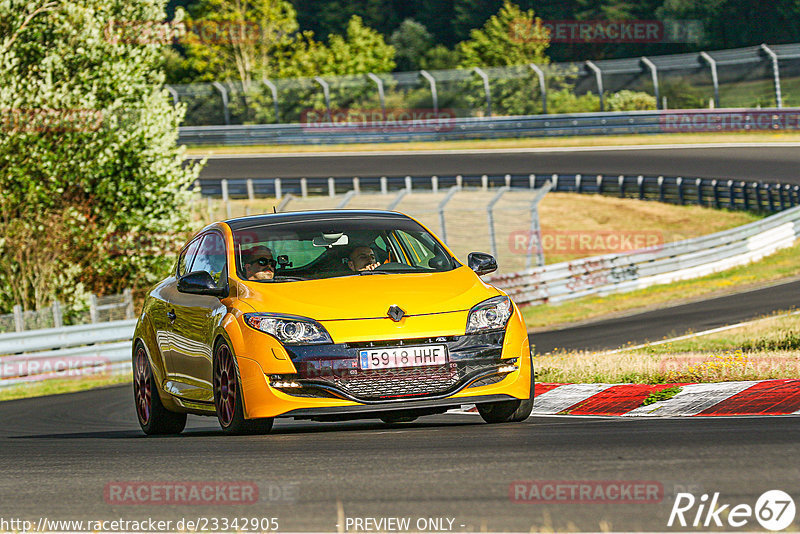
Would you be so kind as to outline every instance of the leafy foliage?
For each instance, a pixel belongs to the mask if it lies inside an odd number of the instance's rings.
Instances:
[[[176,236],[188,229],[185,208],[188,187],[198,175],[199,165],[183,166],[183,151],[176,146],[177,130],[184,109],[172,107],[169,94],[163,90],[160,44],[119,38],[113,22],[163,21],[163,4],[157,0],[114,2],[91,0],[32,3],[27,0],[0,0],[0,108],[5,116],[0,126],[0,249],[0,310],[7,311],[16,302],[30,309],[58,297],[68,305],[81,298],[80,280],[90,290],[105,293],[150,283],[162,275],[174,249]]]

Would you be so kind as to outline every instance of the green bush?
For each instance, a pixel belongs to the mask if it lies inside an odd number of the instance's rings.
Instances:
[[[607,111],[626,111],[649,110],[653,110],[657,109],[657,105],[655,97],[645,92],[638,92],[627,90],[623,90],[618,92],[608,95],[605,102]]]

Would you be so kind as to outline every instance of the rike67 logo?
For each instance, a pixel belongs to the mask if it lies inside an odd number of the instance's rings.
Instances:
[[[736,504],[722,503],[718,492],[713,494],[709,500],[709,494],[703,494],[698,500],[692,493],[678,493],[668,520],[667,526],[720,527],[726,526],[735,528],[748,527],[753,528],[753,518],[762,528],[772,531],[784,530],[791,525],[795,517],[795,504],[791,496],[780,490],[771,490],[762,494],[757,500],[753,508],[748,504]]]

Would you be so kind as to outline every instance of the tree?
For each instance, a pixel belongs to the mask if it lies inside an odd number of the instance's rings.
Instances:
[[[427,30],[424,25],[411,19],[406,19],[392,35],[390,39],[391,45],[395,48],[396,54],[397,66],[400,71],[405,71],[418,70],[425,55],[433,45],[433,37]]]
[[[328,58],[326,64],[320,66],[320,73],[328,75],[347,75],[362,74],[372,72],[391,72],[395,66],[395,49],[386,43],[382,35],[377,31],[365,26],[362,17],[353,15],[348,23],[345,36],[329,35]]]
[[[35,5],[28,0],[0,0],[0,107],[3,111],[0,144],[0,309],[7,311],[15,302],[31,309],[56,298],[71,305],[81,298],[81,284],[97,292],[112,292],[153,282],[164,274],[182,232],[187,231],[187,186],[198,177],[199,165],[184,166],[183,151],[175,145],[184,109],[172,107],[169,94],[161,88],[165,76],[159,69],[162,43],[154,38],[164,15],[162,1],[142,0],[109,3],[105,0],[63,0]]]
[[[498,13],[490,18],[481,29],[473,29],[470,33],[470,39],[459,44],[458,49],[461,56],[461,67],[468,68],[479,66],[497,66],[526,65],[532,63],[543,64],[549,62],[545,53],[549,45],[549,34],[532,10],[523,11],[509,0],[505,0]]]

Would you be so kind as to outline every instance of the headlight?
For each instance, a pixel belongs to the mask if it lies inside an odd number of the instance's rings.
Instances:
[[[467,334],[503,329],[506,325],[512,313],[512,307],[510,299],[504,296],[489,299],[473,307],[469,313],[466,331]]]
[[[333,343],[332,339],[323,326],[312,319],[263,313],[244,314],[245,321],[250,327],[269,334],[286,344],[318,344]]]

